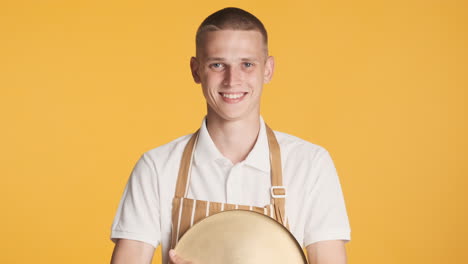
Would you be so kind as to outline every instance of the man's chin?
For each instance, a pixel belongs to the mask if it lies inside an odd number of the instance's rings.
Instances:
[[[226,113],[217,114],[216,119],[223,120],[221,121],[231,122],[252,120],[254,116],[253,114],[249,114],[244,112],[243,113],[235,112],[237,113],[230,112],[228,113],[224,112]],[[258,117],[259,115],[260,114],[255,115]]]

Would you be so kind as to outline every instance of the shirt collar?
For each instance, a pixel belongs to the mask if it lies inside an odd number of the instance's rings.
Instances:
[[[270,172],[269,148],[264,120],[260,116],[260,131],[254,146],[243,162],[247,165],[268,173]],[[210,136],[207,129],[206,124],[206,117],[202,123],[199,133],[197,144],[195,148],[194,161],[197,165],[201,165],[205,163],[214,161],[219,160],[228,160],[220,152],[215,145]]]
[[[246,158],[245,160],[245,164],[258,169],[265,172],[270,173],[270,165],[268,140],[267,138],[266,129],[264,121],[262,117],[260,117],[260,130],[255,144],[253,148]]]
[[[207,129],[206,122],[206,117],[205,117],[200,128],[197,143],[195,149],[194,158],[194,162],[198,165],[202,165],[202,164],[222,159],[226,159],[220,152],[215,145],[211,138]]]

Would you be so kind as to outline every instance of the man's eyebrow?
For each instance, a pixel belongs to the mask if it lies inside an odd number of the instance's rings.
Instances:
[[[210,61],[225,61],[225,59],[220,57],[209,57],[205,60]]]
[[[242,58],[241,61],[258,61],[259,59],[255,57],[249,57],[245,58]]]
[[[221,57],[209,57],[205,60],[209,62],[212,61],[226,61],[226,59]],[[259,58],[251,57],[247,57],[245,58],[241,58],[241,61],[245,62],[246,61],[259,61]]]

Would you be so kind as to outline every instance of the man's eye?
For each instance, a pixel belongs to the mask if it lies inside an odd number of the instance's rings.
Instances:
[[[214,63],[210,65],[212,66],[210,67],[215,68],[221,68],[224,66],[220,63]]]
[[[244,66],[248,68],[248,67],[252,67],[253,65],[253,63],[247,62],[243,64],[245,65]]]

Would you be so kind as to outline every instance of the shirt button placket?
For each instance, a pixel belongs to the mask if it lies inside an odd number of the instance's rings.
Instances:
[[[239,173],[240,173],[241,169],[241,168],[240,164],[236,164],[236,165],[232,167],[229,173],[227,180],[227,203],[234,204],[238,204],[240,200],[240,195],[241,181]]]

